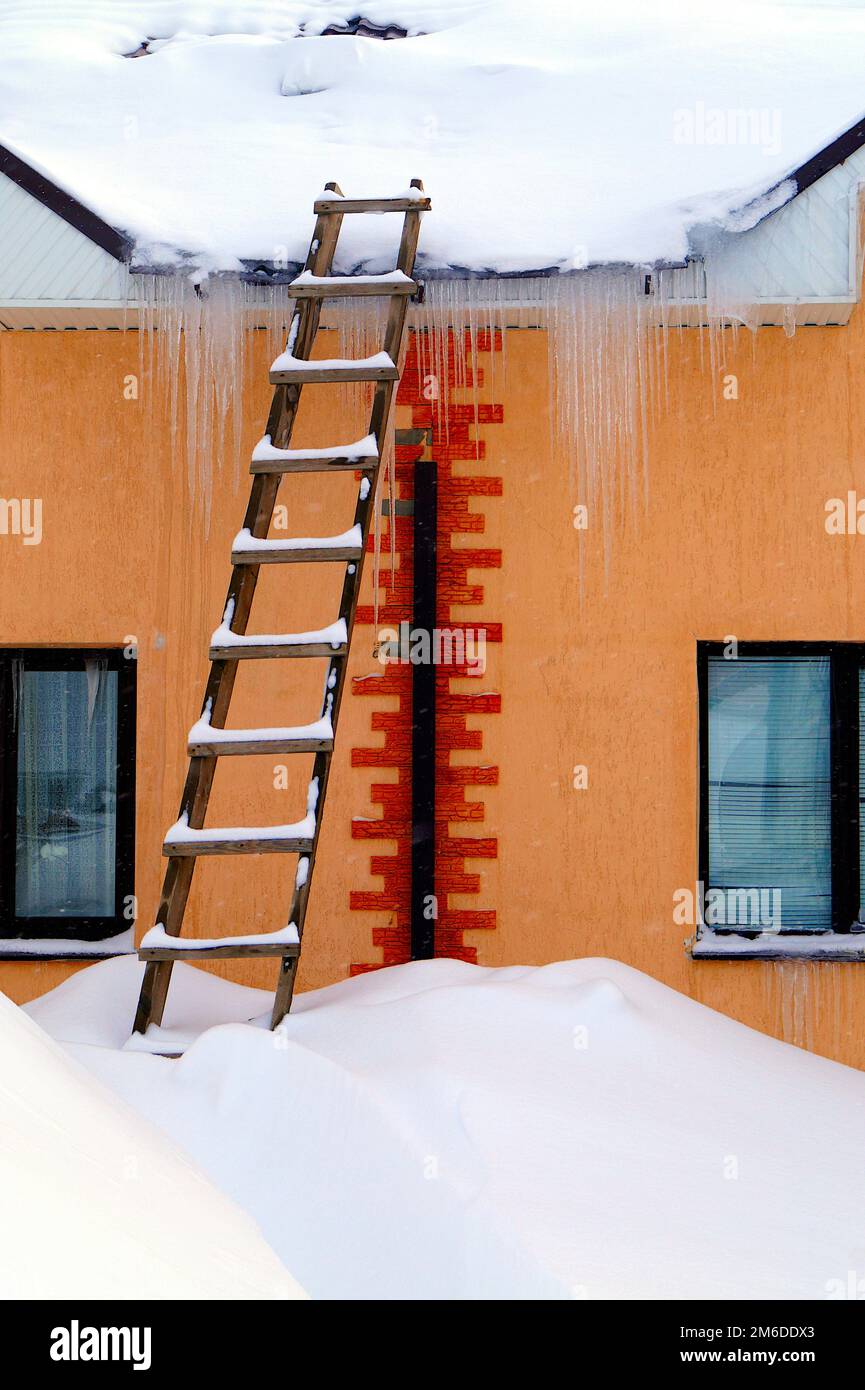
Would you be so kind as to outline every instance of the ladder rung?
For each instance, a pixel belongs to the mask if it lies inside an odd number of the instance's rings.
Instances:
[[[330,276],[315,276],[307,271],[289,284],[288,291],[296,299],[317,299],[391,296],[396,295],[415,295],[419,284],[401,272],[397,271],[382,275]]]
[[[225,620],[211,636],[210,660],[236,660],[269,657],[292,657],[333,656],[346,653],[347,645],[347,630],[344,618],[338,620],[323,630],[276,635],[240,635],[232,632]]]
[[[289,840],[279,836],[269,839],[260,836],[245,840],[240,838],[233,840],[227,838],[205,839],[163,845],[163,856],[172,858],[214,855],[282,853],[309,853],[312,848],[312,837]]]
[[[320,359],[316,361],[296,358],[289,352],[284,352],[273,363],[268,377],[272,385],[355,381],[364,382],[399,381],[399,373],[390,356],[384,351],[364,359]]]
[[[252,454],[251,473],[315,472],[346,469],[373,471],[378,463],[379,455],[375,437],[370,435],[354,442],[322,449],[293,450],[275,448],[271,443],[270,436],[265,435],[256,446]]]
[[[231,730],[213,726],[211,722],[211,707],[209,699],[202,715],[188,733],[188,756],[213,756],[294,752],[333,751],[333,727],[329,713],[306,725],[287,727],[265,727]]]
[[[138,950],[139,960],[186,960],[259,956],[276,956],[284,958],[297,958],[300,948],[296,927],[276,932],[224,938],[179,938],[170,936],[159,926],[146,933]]]
[[[191,857],[222,854],[302,853],[310,853],[313,843],[312,832],[303,835],[304,823],[299,823],[299,827],[242,828],[220,828],[194,832],[185,827],[182,838],[172,839],[172,834],[178,827],[172,827],[163,845],[163,855],[167,857]],[[267,835],[267,829],[279,831],[298,830],[296,835],[285,834]]]
[[[233,565],[252,564],[256,565],[272,563],[358,561],[362,556],[362,534],[360,526],[356,525],[342,535],[330,537],[277,540],[261,539],[253,536],[247,527],[237,534],[232,547],[231,560]]]
[[[321,473],[343,471],[355,471],[372,472],[379,461],[375,458],[355,459],[347,456],[326,458],[301,454],[289,459],[273,459],[253,460],[249,471],[254,474]]]
[[[340,364],[338,359],[333,362],[323,361],[312,364],[309,369],[305,367],[289,366],[279,369],[270,369],[269,380],[271,385],[292,384],[314,384],[348,382],[368,383],[377,382],[398,381],[399,375],[395,365],[375,365],[369,366]]]
[[[430,210],[431,205],[429,197],[420,197],[416,199],[409,197],[396,197],[379,199],[362,199],[324,198],[316,200],[314,204],[314,213],[319,214],[340,213],[344,214],[359,213],[378,213],[415,211],[422,212]]]
[[[184,961],[193,962],[198,959],[257,957],[269,957],[296,958],[300,953],[299,945],[288,946],[264,945],[260,946],[189,948],[182,947],[145,948],[138,950],[138,959],[146,961]]]
[[[215,734],[236,732],[212,730],[211,737],[189,737],[188,756],[211,756],[295,753],[322,751],[333,751],[333,737],[309,735],[292,737],[287,734],[262,729],[237,731],[238,737],[214,737]]]
[[[283,643],[264,643],[240,647],[234,644],[224,645],[217,644],[210,645],[209,656],[210,661],[225,660],[233,661],[238,660],[280,658],[305,658],[345,656],[348,646],[344,643],[337,646],[327,643],[292,644],[290,647]]]

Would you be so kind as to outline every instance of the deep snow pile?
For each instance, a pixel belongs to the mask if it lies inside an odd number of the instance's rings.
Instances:
[[[443,959],[389,969],[301,996],[280,1035],[234,1022],[204,1032],[179,1062],[123,1050],[137,991],[139,965],[128,958],[90,967],[30,1007],[31,1014],[102,1080],[180,1143],[208,1174],[258,1220],[270,1243],[313,1296],[360,1297],[825,1298],[847,1288],[848,1271],[865,1268],[865,1075],[769,1039],[678,994],[627,966],[605,960],[580,960],[539,968],[483,969]],[[197,1032],[210,1020],[264,1016],[269,995],[229,985],[186,966],[177,967],[168,1010]]]
[[[423,266],[522,271],[606,262],[679,261],[687,251],[689,226],[726,215],[768,188],[862,115],[865,15],[861,6],[778,0],[611,0],[289,0],[147,2],[143,0],[0,0],[0,139],[137,241],[139,257],[165,262],[183,249],[202,267],[234,268],[238,258],[300,260],[308,242],[312,199],[329,178],[353,195],[397,193],[419,174],[435,201],[421,244]],[[387,219],[349,219],[344,264],[385,269],[392,231]],[[377,25],[399,24],[410,36],[389,41],[321,32],[360,14]]]
[[[71,1298],[114,1298],[291,1299],[305,1296],[248,1218],[163,1135],[96,1082],[21,1011],[0,994],[0,1232],[0,1297],[24,1299]]]

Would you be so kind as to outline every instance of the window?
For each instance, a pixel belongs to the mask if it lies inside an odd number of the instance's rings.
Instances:
[[[700,883],[703,899],[702,923],[693,954],[807,954],[865,955],[865,818],[859,813],[865,791],[865,738],[859,739],[865,704],[865,646],[851,643],[739,644],[700,643],[698,650],[700,719]]]
[[[44,940],[75,943],[98,942],[130,930],[134,857],[135,664],[116,649],[83,650],[7,649],[0,655],[0,955],[25,953],[30,941],[36,954]]]

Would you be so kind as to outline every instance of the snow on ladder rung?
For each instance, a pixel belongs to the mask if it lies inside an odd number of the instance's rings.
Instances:
[[[415,295],[419,285],[402,271],[396,270],[385,274],[374,275],[318,276],[309,271],[304,272],[289,284],[288,291],[295,299],[315,299],[361,297],[380,297],[396,295]]]
[[[188,756],[211,756],[244,755],[332,751],[334,742],[333,728],[329,715],[303,726],[266,727],[231,730],[212,726],[208,710],[188,732]]]
[[[300,949],[299,935],[296,924],[290,922],[287,927],[274,932],[211,938],[183,938],[169,935],[160,923],[143,936],[138,951],[139,960],[194,960],[198,958],[222,958],[252,956],[297,957]]]
[[[322,382],[395,382],[399,380],[399,373],[389,354],[383,351],[362,359],[326,359],[310,360],[297,358],[287,350],[273,361],[269,375],[270,383],[274,385]]]
[[[190,827],[188,813],[184,812],[166,834],[163,846],[163,854],[169,857],[187,857],[212,854],[311,853],[316,832],[316,813],[319,795],[319,777],[314,775],[308,786],[306,814],[302,821],[290,824],[261,827],[237,827],[197,828]]]
[[[233,565],[302,562],[331,562],[360,559],[362,554],[362,533],[360,525],[356,525],[340,535],[324,537],[294,538],[275,540],[254,537],[248,528],[241,530],[235,538],[232,547],[231,560]]]
[[[211,636],[210,660],[234,660],[279,657],[335,656],[347,651],[347,627],[343,617],[323,629],[308,632],[262,635],[241,635],[230,631],[230,614]]]
[[[305,853],[311,852],[315,830],[315,816],[310,813],[298,823],[262,827],[226,827],[191,829],[185,814],[167,833],[163,845],[163,854],[168,857],[188,857],[219,854]]]
[[[378,464],[379,454],[375,438],[372,434],[351,443],[319,449],[280,449],[272,446],[270,436],[265,435],[253,451],[250,471],[254,473],[323,472],[346,470],[373,471]]]

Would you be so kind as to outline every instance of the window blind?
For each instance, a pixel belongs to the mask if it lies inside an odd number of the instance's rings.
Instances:
[[[708,656],[708,805],[709,873],[705,891],[721,890],[723,919],[715,925],[756,930],[772,926],[794,931],[826,931],[832,929],[832,907],[830,662],[828,656],[738,657]]]

